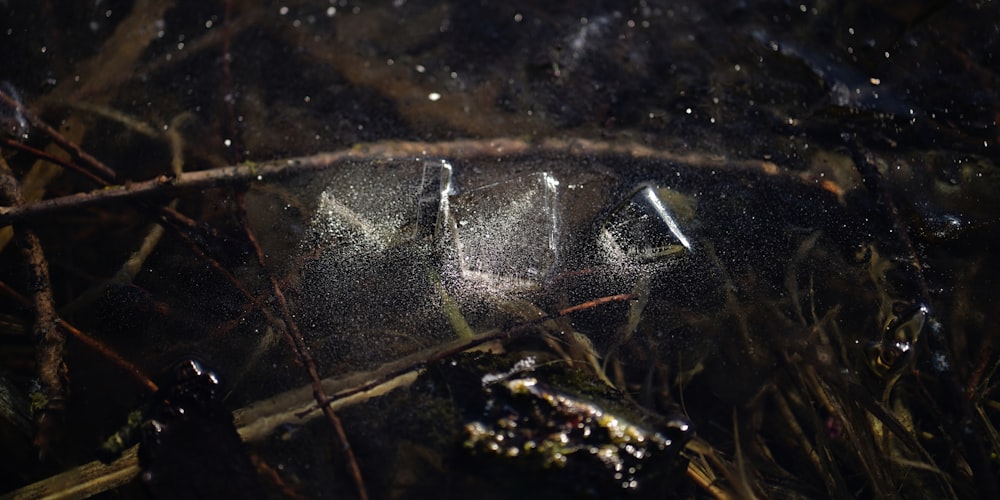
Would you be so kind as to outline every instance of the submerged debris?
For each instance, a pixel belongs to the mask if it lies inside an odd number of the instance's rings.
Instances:
[[[471,422],[464,427],[468,435],[466,446],[478,452],[514,459],[519,457],[541,463],[543,467],[565,468],[569,462],[597,461],[607,472],[606,480],[619,484],[624,491],[639,489],[643,466],[649,462],[674,460],[691,434],[690,424],[685,419],[678,419],[667,424],[666,435],[631,422],[625,417],[611,413],[589,400],[557,391],[535,377],[520,377],[490,383],[484,388],[489,396],[480,421]]]
[[[103,444],[98,454],[105,463],[110,463],[129,446],[139,442],[140,479],[153,498],[218,498],[232,496],[244,498],[263,498],[264,490],[234,425],[232,414],[222,403],[221,382],[218,375],[196,359],[187,359],[178,363],[143,409],[130,412],[126,426]]]

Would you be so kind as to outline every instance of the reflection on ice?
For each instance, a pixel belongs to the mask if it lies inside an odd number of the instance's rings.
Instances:
[[[634,192],[627,202],[614,211],[605,222],[601,231],[601,243],[609,257],[615,261],[628,260],[638,262],[647,262],[692,250],[692,243],[682,230],[681,225],[693,218],[692,200],[667,188],[659,188],[647,185]]]
[[[424,166],[419,191],[419,198],[417,210],[416,228],[418,237],[440,236],[440,228],[447,224],[449,208],[449,198],[453,193],[452,184],[453,166],[442,159],[439,164],[429,163]]]

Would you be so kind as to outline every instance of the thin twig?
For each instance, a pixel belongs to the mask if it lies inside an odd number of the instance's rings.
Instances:
[[[92,172],[70,161],[64,160],[46,151],[40,150],[27,145],[17,140],[6,137],[2,137],[0,140],[6,147],[24,152],[32,155],[39,159],[43,159],[57,165],[78,173],[86,177],[97,184],[106,185],[106,181]]]
[[[0,101],[15,109],[29,120],[32,126],[40,130],[63,149],[80,160],[86,166],[92,169],[95,176],[111,181],[116,178],[116,173],[108,166],[85,151],[78,145],[64,136],[35,115],[15,99],[0,90]]]
[[[425,159],[446,157],[456,160],[492,160],[499,162],[529,155],[558,157],[569,161],[604,156],[620,156],[631,159],[655,160],[697,167],[725,170],[754,170],[767,174],[779,174],[779,168],[770,162],[745,160],[729,160],[723,157],[698,154],[676,154],[633,143],[618,144],[577,139],[571,140],[548,140],[536,143],[514,139],[489,139],[431,143],[417,142],[387,142],[356,146],[350,149],[297,158],[187,172],[180,178],[164,175],[146,181],[132,182],[103,189],[35,202],[17,207],[0,207],[0,227],[26,219],[103,203],[173,195],[181,191],[263,182],[335,168],[352,162],[383,161],[408,158],[417,161]]]
[[[637,299],[638,295],[634,293],[630,293],[626,294],[619,294],[611,296],[607,296],[592,300],[559,310],[553,317],[555,318],[567,316],[574,313],[595,308],[602,305],[615,302],[622,302],[630,300]]]
[[[285,326],[282,330],[293,345],[296,355],[306,368],[313,387],[313,394],[316,401],[322,405],[323,412],[335,430],[342,447],[342,451],[346,459],[350,473],[354,481],[360,500],[367,500],[368,496],[361,471],[341,421],[329,404],[323,404],[328,398],[314,361],[291,313],[284,294],[274,274],[267,265],[265,254],[249,224],[247,217],[244,193],[238,193],[239,214],[246,236],[254,248],[258,262],[270,282],[279,310],[285,322]]]
[[[116,352],[93,337],[83,332],[62,318],[57,318],[57,326],[85,345],[113,363],[133,377],[139,384],[144,386],[151,393],[155,393],[158,389],[157,385],[145,375],[141,369],[123,358]],[[31,301],[0,280],[0,292],[25,307],[31,307]]]
[[[28,267],[28,281],[32,296],[35,315],[33,332],[37,345],[36,354],[38,374],[44,402],[43,408],[36,413],[36,434],[34,442],[42,457],[48,454],[58,428],[58,422],[66,408],[67,382],[66,366],[64,361],[65,341],[64,332],[58,328],[59,320],[56,311],[49,276],[48,266],[39,238],[32,229],[16,228],[15,237],[21,238],[21,245]],[[4,159],[0,156],[0,194],[15,207],[23,202],[18,181]]]
[[[167,219],[168,227],[173,230],[175,235],[188,245],[196,257],[206,262],[228,282],[255,307],[261,311],[267,312],[266,308],[261,300],[243,286],[242,282],[213,257],[209,255],[206,249],[202,247],[196,239],[191,236],[190,228],[180,223],[185,219]]]
[[[609,303],[630,301],[638,298],[636,294],[629,293],[598,298],[559,310],[555,313],[539,317],[508,329],[486,332],[470,338],[462,338],[431,350],[417,353],[385,365],[379,372],[378,376],[366,383],[338,392],[321,404],[327,406],[336,401],[374,388],[388,381],[426,365],[441,361],[457,354],[491,342],[517,338],[533,332],[537,326],[578,312],[595,308]],[[314,407],[310,411],[318,409]]]

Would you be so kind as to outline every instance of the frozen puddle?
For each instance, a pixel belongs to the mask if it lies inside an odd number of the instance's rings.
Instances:
[[[682,195],[650,184],[615,194],[602,178],[541,168],[522,170],[468,168],[462,173],[445,160],[400,160],[338,170],[323,179],[323,186],[314,186],[318,200],[300,245],[298,314],[316,342],[337,359],[369,364],[455,338],[457,317],[476,333],[526,319],[524,311],[533,310],[552,280],[590,266],[635,267],[672,259],[692,248],[684,227],[693,216]],[[614,288],[628,291],[633,284],[622,282]],[[563,184],[562,176],[570,176],[577,184]]]

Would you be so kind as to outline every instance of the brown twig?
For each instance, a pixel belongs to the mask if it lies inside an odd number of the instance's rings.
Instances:
[[[56,130],[40,119],[15,99],[0,90],[0,101],[15,109],[30,122],[32,126],[40,130],[63,149],[80,160],[86,166],[93,170],[93,175],[112,182],[116,177],[116,173],[108,166],[85,151],[77,144],[69,140]]]
[[[282,330],[292,345],[296,355],[307,370],[312,385],[314,399],[322,406],[323,412],[335,430],[342,447],[342,451],[347,461],[350,473],[355,483],[360,500],[368,500],[367,492],[359,466],[341,421],[329,404],[322,404],[330,399],[322,385],[322,381],[314,361],[291,313],[283,292],[274,274],[270,270],[266,263],[264,252],[258,241],[247,220],[244,194],[240,193],[238,197],[240,210],[239,214],[247,237],[255,251],[258,262],[270,283],[280,312],[285,322],[285,326]]]
[[[33,290],[34,304],[0,281],[0,291],[27,307],[34,307],[36,318],[36,337],[40,339],[38,360],[44,394],[51,404],[61,407],[65,396],[64,382],[66,369],[63,360],[65,337],[60,331],[71,335],[129,373],[153,393],[158,387],[139,368],[122,358],[108,347],[59,318],[55,310],[47,268],[41,246],[36,235],[30,230],[24,232],[24,248],[28,256]],[[20,207],[22,203],[18,182],[6,162],[0,157],[0,173],[2,190],[11,205]],[[21,149],[57,164],[84,174],[99,184],[107,185],[107,181],[87,170],[42,151],[21,144]],[[9,100],[8,104],[21,106],[0,91],[0,100]],[[31,118],[36,125],[42,121]],[[22,113],[28,112],[19,108]],[[62,136],[53,131],[55,135]]]
[[[6,137],[1,137],[0,141],[6,146],[32,155],[39,159],[43,159],[72,171],[76,172],[101,185],[107,184],[103,179],[90,171],[70,161],[64,160],[45,151],[37,149],[10,138]]]
[[[205,262],[228,282],[251,304],[258,310],[262,311],[270,317],[267,309],[262,301],[245,287],[239,279],[216,259],[209,255],[207,250],[191,234],[196,231],[193,221],[177,212],[165,212],[164,216],[166,227],[170,228],[179,239],[187,244],[196,257]],[[178,217],[170,217],[174,214]]]
[[[33,334],[37,343],[36,356],[39,379],[44,402],[43,407],[36,414],[37,433],[34,441],[39,450],[40,456],[45,456],[49,451],[58,428],[58,421],[65,410],[67,372],[64,361],[65,339],[64,333],[58,326],[59,320],[56,313],[47,264],[39,237],[31,229],[15,230],[16,235],[21,241],[21,246],[28,266],[29,286],[31,291],[35,316]],[[22,203],[20,188],[13,172],[0,156],[0,192],[10,204],[16,206]]]
[[[559,310],[553,317],[563,317],[581,311],[595,308],[605,304],[616,302],[621,302],[638,298],[638,295],[634,293],[630,293],[626,294],[621,294],[603,297],[582,303],[566,308]]]
[[[407,158],[416,160],[445,157],[457,160],[471,160],[476,159],[501,161],[528,155],[559,157],[570,161],[601,156],[620,156],[631,159],[655,160],[706,168],[755,170],[768,174],[780,172],[774,164],[762,161],[742,160],[729,160],[723,157],[694,154],[676,154],[633,143],[610,143],[576,139],[572,140],[548,140],[536,143],[514,139],[489,139],[431,143],[415,142],[388,142],[360,145],[346,150],[253,164],[223,167],[207,170],[187,172],[181,177],[161,176],[153,179],[45,200],[16,207],[0,207],[0,227],[33,217],[109,202],[143,199],[158,195],[169,196],[182,191],[269,181],[338,167],[352,162],[379,161]]]
[[[155,393],[158,389],[157,385],[145,375],[141,369],[123,358],[116,352],[96,339],[78,329],[63,319],[56,317],[56,323],[58,327],[120,368],[131,375],[138,383],[142,385],[151,393]],[[31,301],[5,283],[0,280],[0,292],[21,305],[30,308],[32,305]]]
[[[386,370],[380,370],[379,376],[368,382],[337,393],[323,402],[321,406],[328,406],[335,401],[369,390],[397,377],[426,365],[438,362],[470,349],[495,341],[514,339],[532,332],[536,327],[549,321],[614,302],[623,302],[639,298],[636,294],[630,293],[602,297],[562,309],[553,314],[545,315],[507,329],[483,333],[470,338],[463,338],[432,350],[431,352],[420,352],[387,365]]]

